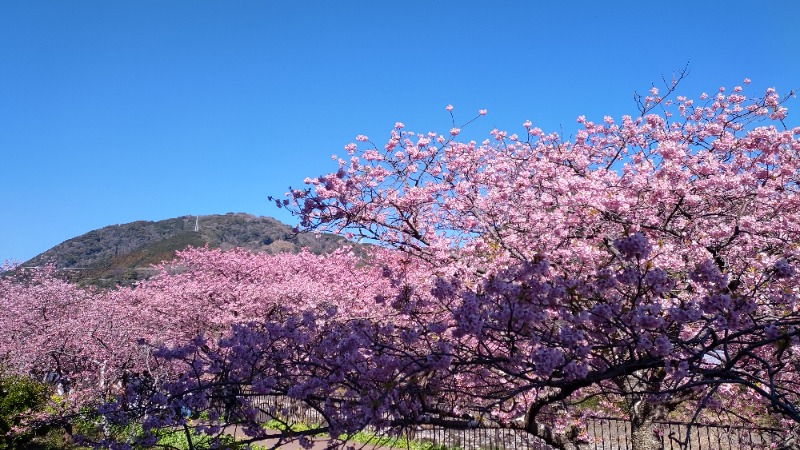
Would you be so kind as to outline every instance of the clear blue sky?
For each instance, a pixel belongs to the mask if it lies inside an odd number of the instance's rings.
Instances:
[[[3,191],[0,213],[0,258],[22,262],[67,239],[106,225],[142,220],[157,220],[183,215],[246,212],[295,223],[294,219],[267,202],[267,195],[282,195],[290,185],[301,186],[303,178],[336,170],[329,157],[362,133],[381,145],[395,121],[403,121],[411,131],[447,131],[451,125],[444,107],[453,103],[457,120],[469,120],[480,107],[490,113],[469,128],[470,135],[484,137],[494,127],[518,131],[526,118],[547,131],[572,130],[578,114],[597,119],[636,113],[632,95],[689,63],[690,75],[679,91],[691,97],[752,78],[755,91],[774,85],[781,93],[800,88],[800,2],[796,1],[587,1],[583,2],[441,1],[392,2],[318,1],[30,1],[0,1],[0,169]],[[794,101],[789,114],[800,114],[800,104]]]

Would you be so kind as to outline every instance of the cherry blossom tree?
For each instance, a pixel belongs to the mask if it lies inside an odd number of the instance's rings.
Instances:
[[[228,250],[189,249],[179,253],[177,259],[163,265],[157,277],[115,294],[121,302],[139,313],[137,320],[150,328],[138,341],[153,351],[151,367],[159,367],[159,373],[147,372],[146,378],[125,386],[123,395],[99,409],[110,423],[127,425],[133,420],[141,420],[147,431],[176,426],[194,428],[221,439],[227,425],[246,425],[255,438],[265,436],[260,423],[253,423],[252,405],[248,411],[247,398],[255,394],[296,395],[303,390],[303,382],[322,384],[336,369],[322,367],[320,360],[333,365],[333,354],[344,361],[358,353],[362,346],[353,346],[351,352],[326,347],[327,343],[343,339],[341,328],[346,323],[373,324],[398,314],[387,305],[376,304],[375,298],[397,289],[379,268],[364,264],[364,259],[345,250],[322,256],[307,253],[274,255],[256,254],[240,249]],[[121,437],[142,444],[152,443],[155,434]],[[188,411],[196,415],[206,411],[210,419],[204,423],[191,422]],[[105,436],[109,438],[96,443],[102,446],[120,445],[120,436]],[[261,342],[253,342],[253,336],[261,336]],[[251,415],[239,416],[244,409]]]
[[[499,408],[510,399],[521,399],[527,410],[526,429],[556,444],[560,442],[536,415],[547,406],[610,392],[624,400],[641,446],[653,445],[650,423],[692,399],[695,412],[717,406],[722,392],[733,390],[739,398],[756,398],[796,422],[796,368],[791,361],[797,350],[796,264],[800,216],[798,196],[799,128],[787,128],[785,101],[771,88],[761,97],[747,99],[741,86],[692,100],[673,95],[674,83],[663,97],[656,88],[641,98],[639,117],[605,118],[599,124],[579,116],[580,128],[569,141],[525,122],[523,136],[496,129],[484,143],[455,141],[461,129],[454,125],[449,134],[407,132],[399,122],[381,149],[359,136],[366,149],[350,143],[336,173],[305,180],[311,188],[294,191],[278,204],[298,212],[305,228],[331,230],[377,241],[429,264],[462,303],[454,312],[453,333],[473,338],[460,342],[462,366],[474,369],[477,386],[499,373],[494,390]],[[536,293],[530,307],[530,282],[509,275],[546,263],[547,296]],[[459,388],[468,393],[482,391],[467,383]],[[518,351],[516,369],[504,367]]]
[[[376,425],[396,428],[416,421],[425,412],[416,405],[421,376],[427,378],[425,386],[432,386],[431,367],[440,367],[437,377],[446,383],[446,359],[436,354],[446,352],[449,344],[435,335],[446,328],[433,319],[445,320],[452,315],[424,291],[433,287],[422,284],[431,278],[425,265],[408,265],[405,256],[380,250],[368,261],[344,252],[319,257],[305,253],[297,255],[257,255],[242,251],[187,250],[155,279],[126,292],[127,302],[148,313],[147,323],[159,320],[161,333],[153,335],[154,357],[160,367],[170,366],[170,375],[144,384],[130,385],[123,395],[99,409],[111,423],[126,425],[132,420],[141,420],[147,433],[132,437],[139,444],[152,443],[157,430],[175,426],[191,428],[219,438],[230,425],[242,426],[250,436],[245,442],[277,436],[279,443],[327,431],[334,437]],[[295,398],[324,416],[324,425],[301,432],[276,432],[262,429],[264,414],[276,420],[287,420],[280,405],[265,405],[258,400],[264,395]],[[120,446],[119,436],[98,442],[102,446]],[[193,422],[186,414],[207,413],[204,422]],[[421,297],[412,290],[421,288]]]
[[[0,363],[7,374],[33,378],[54,388],[47,414],[43,412],[27,418],[28,427],[35,428],[44,423],[69,426],[72,418],[110,396],[118,393],[120,384],[129,373],[146,370],[150,350],[137,342],[149,330],[137,320],[137,311],[120,302],[115,293],[83,289],[65,281],[50,267],[41,270],[21,271],[0,278]]]
[[[328,255],[320,256],[309,253],[271,255],[253,253],[239,248],[227,251],[191,248],[178,253],[176,260],[163,264],[159,275],[138,285],[135,289],[124,291],[125,302],[149,317],[143,322],[157,325],[157,330],[147,340],[152,345],[174,345],[185,344],[200,334],[215,338],[225,335],[233,324],[262,320],[276,305],[291,311],[337,306],[342,297],[356,299],[373,297],[385,287],[363,267],[360,258],[344,250]],[[356,302],[347,305],[347,313],[357,316],[371,317],[382,312],[370,305]]]

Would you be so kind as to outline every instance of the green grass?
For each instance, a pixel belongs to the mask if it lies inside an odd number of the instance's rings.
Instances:
[[[189,446],[185,430],[161,430],[158,434],[158,443],[155,448],[168,448],[178,450],[189,450]],[[212,439],[210,436],[201,433],[191,432],[191,438],[194,449],[201,450],[209,449]],[[243,448],[244,446],[236,443],[235,439],[231,436],[224,436],[222,439],[222,446],[215,448],[230,450]],[[260,447],[254,446],[250,448],[257,449]]]
[[[314,424],[294,423],[288,426],[287,426],[286,422],[276,419],[272,419],[262,426],[264,429],[282,431],[300,432],[309,430],[320,427],[320,425]]]
[[[361,431],[351,435],[340,435],[338,439],[346,441],[383,447],[412,450],[458,450],[456,449],[450,449],[442,445],[438,445],[428,442],[410,439],[403,436],[387,436],[365,431]],[[284,431],[290,430],[294,432],[307,431],[321,427],[315,424],[294,423],[289,426],[283,421],[272,419],[264,425],[265,429]],[[327,436],[324,432],[316,435],[318,437],[323,437]]]
[[[350,436],[340,436],[340,439],[347,440],[359,443],[391,448],[414,450],[457,450],[455,449],[449,449],[443,445],[437,445],[432,443],[410,439],[402,436],[383,436],[372,433],[362,431]]]

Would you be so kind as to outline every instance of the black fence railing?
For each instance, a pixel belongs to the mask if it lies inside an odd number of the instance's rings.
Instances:
[[[764,427],[727,426],[704,424],[691,424],[665,421],[655,423],[655,431],[661,443],[662,448],[666,450],[681,450],[685,449],[708,450],[770,449],[773,444],[780,444],[786,437],[784,430]],[[593,449],[600,450],[627,450],[632,448],[631,437],[631,425],[629,421],[617,418],[593,417],[587,423],[587,429]]]
[[[773,428],[679,423],[675,422],[656,422],[655,430],[663,450],[764,450],[776,448],[787,436],[783,430]],[[471,450],[548,450],[552,448],[536,437],[522,430],[486,427],[479,427],[472,429],[450,429],[424,425],[407,430],[406,436],[410,439],[452,449]],[[594,417],[587,420],[585,432],[589,439],[576,448],[594,450],[632,450],[630,421],[618,418]],[[288,423],[325,424],[325,419],[319,412],[294,399],[274,396],[249,396],[250,404],[257,405],[260,411],[256,417],[258,421],[266,423],[277,417]]]
[[[540,439],[530,434],[520,430],[511,429],[479,427],[472,429],[447,429],[440,427],[419,427],[409,433],[410,438],[418,441],[452,449],[461,449],[465,450],[482,449],[490,450],[499,449],[540,450],[551,450],[552,448]]]
[[[300,401],[286,397],[272,396],[249,396],[250,403],[258,407],[259,411],[256,416],[256,420],[261,423],[267,423],[272,420],[278,418],[290,424],[297,423],[319,425],[326,423],[325,419],[317,410],[310,408],[304,403]]]

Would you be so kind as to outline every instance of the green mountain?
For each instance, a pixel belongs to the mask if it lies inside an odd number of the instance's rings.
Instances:
[[[80,283],[109,287],[120,284],[128,284],[153,274],[152,265],[173,258],[176,250],[182,250],[189,246],[229,249],[239,247],[258,252],[276,253],[285,252],[299,252],[303,247],[316,254],[330,252],[348,243],[344,238],[330,234],[294,233],[291,227],[269,217],[262,217],[241,213],[230,213],[223,215],[185,216],[158,221],[141,221],[104,227],[65,241],[24,263],[22,267],[34,267],[52,264],[70,279]]]

